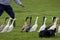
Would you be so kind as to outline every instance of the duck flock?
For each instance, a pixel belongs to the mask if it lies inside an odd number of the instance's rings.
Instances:
[[[45,16],[43,17],[43,21],[41,26],[37,32],[39,33],[39,37],[55,37],[56,36],[56,27],[57,27],[57,24],[58,24],[58,33],[60,33],[60,22],[59,21],[60,21],[60,19],[58,17],[52,17],[52,24],[49,25],[48,26],[46,25],[46,20],[48,19]],[[31,21],[32,21],[32,17],[26,17],[23,27],[22,27],[21,32],[33,32],[36,31],[37,27],[38,27],[38,23],[37,22],[38,22],[38,16],[36,17],[36,20],[33,26]],[[30,19],[30,23],[29,24],[27,22],[28,19]],[[58,22],[58,23],[57,23]]]
[[[51,23],[48,27],[46,24],[46,21],[47,19],[44,15],[43,19],[42,24],[38,31],[37,32],[39,33],[39,37],[55,37],[56,35],[57,24],[58,24],[58,33],[60,33],[60,19],[57,17],[52,17],[52,25]],[[34,25],[32,25],[32,17],[30,16],[28,17],[27,16],[24,22],[22,29],[21,27],[21,32],[32,32],[36,31],[36,30],[38,26],[38,22],[37,24],[38,20],[39,17],[37,15]],[[9,32],[11,32],[13,30],[14,26],[14,24],[13,26],[15,19],[16,21],[16,18],[14,19],[6,17],[4,20],[3,24],[1,25],[0,26],[0,33]],[[7,19],[9,19],[7,23],[6,24]],[[29,18],[29,23],[28,25],[28,20]],[[12,23],[11,21],[12,19]],[[57,23],[57,22],[58,22],[59,23]]]

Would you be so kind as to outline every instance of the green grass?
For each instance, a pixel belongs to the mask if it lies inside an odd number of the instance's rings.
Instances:
[[[20,6],[17,5],[17,3],[16,5],[14,1],[11,2],[11,6],[12,6],[15,13],[16,19],[16,27],[14,28],[12,32],[8,33],[0,33],[0,40],[59,40],[60,38],[60,34],[57,33],[56,37],[46,38],[39,38],[38,36],[38,32],[37,32],[40,27],[42,24],[42,17],[45,16],[49,19],[47,19],[47,24],[46,22],[47,26],[52,22],[51,19],[53,16],[60,17],[60,0],[21,0],[25,6],[26,8],[26,10],[25,10]],[[29,33],[24,32],[26,33],[22,33],[20,32],[23,24],[24,23],[24,19],[28,16],[32,16],[33,17],[32,22],[33,25],[36,17],[37,15],[39,18],[38,22],[38,26],[37,31]],[[5,11],[4,13],[0,18],[0,25],[1,25],[5,17],[9,16],[8,15]],[[30,11],[27,11],[28,10]]]

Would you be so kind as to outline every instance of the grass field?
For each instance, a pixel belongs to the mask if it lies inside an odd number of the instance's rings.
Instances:
[[[13,30],[12,32],[8,33],[0,33],[0,40],[60,40],[60,34],[57,33],[56,37],[46,38],[39,38],[38,36],[38,32],[37,32],[40,27],[42,24],[42,20],[43,16],[46,16],[47,18],[47,24],[46,22],[47,26],[51,23],[52,23],[52,20],[51,19],[53,16],[60,17],[60,0],[21,0],[25,6],[26,8],[26,10],[25,10],[20,6],[17,5],[17,3],[16,5],[14,1],[11,2],[11,6],[12,6],[16,16],[16,26]],[[32,16],[33,17],[32,22],[32,24],[34,24],[36,16],[40,17],[39,18],[38,23],[38,27],[36,31],[35,32],[27,33],[26,32],[24,33],[20,32],[23,24],[24,23],[24,19],[28,16]],[[6,12],[4,12],[2,16],[0,18],[0,25],[1,25],[4,19],[4,18],[8,16]],[[28,10],[28,11],[27,12],[27,10]]]

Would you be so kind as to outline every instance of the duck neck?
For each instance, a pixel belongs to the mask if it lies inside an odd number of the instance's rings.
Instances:
[[[54,25],[56,25],[58,19],[56,17],[55,23],[54,21]]]
[[[53,17],[52,19],[52,23],[53,25],[56,19],[56,17]]]
[[[45,24],[46,23],[46,19],[44,18],[43,20],[43,24]]]
[[[46,22],[46,20],[44,20],[44,25]]]
[[[10,18],[7,24],[8,26],[11,20]]]
[[[28,21],[26,20],[30,17],[26,17],[25,21]]]
[[[30,17],[30,24],[33,24],[31,23],[32,21],[32,17]]]
[[[35,23],[36,24],[37,24],[38,18],[37,16]]]

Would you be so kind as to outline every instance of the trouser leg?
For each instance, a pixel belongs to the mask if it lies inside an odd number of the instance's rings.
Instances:
[[[0,3],[0,17],[2,15],[4,10],[2,5]]]
[[[3,13],[3,10],[0,9],[0,17]]]
[[[7,6],[6,5],[5,10],[12,19],[14,19],[15,17],[15,15],[11,6]],[[15,28],[15,21],[13,25],[14,25]],[[13,20],[10,21],[12,22]]]

